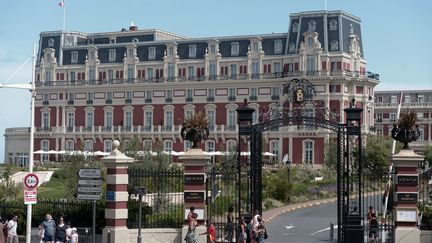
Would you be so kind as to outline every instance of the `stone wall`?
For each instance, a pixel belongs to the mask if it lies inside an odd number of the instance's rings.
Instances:
[[[169,243],[181,243],[183,242],[182,235],[182,229],[162,228],[159,228],[155,229],[143,229],[141,230],[142,242],[144,243],[148,242]],[[137,243],[138,229],[130,229],[129,232],[129,242],[132,243]],[[125,243],[127,242],[122,242]]]

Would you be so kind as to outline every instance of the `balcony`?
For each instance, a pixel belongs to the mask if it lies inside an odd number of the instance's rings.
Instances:
[[[165,98],[165,102],[168,103],[172,103],[173,99],[171,98]]]
[[[112,104],[112,99],[106,99],[105,102],[107,104]]]
[[[207,97],[207,102],[214,102],[215,101],[215,97],[213,96],[211,97]]]
[[[132,132],[133,131],[133,127],[131,126],[123,126],[122,128],[122,132]]]
[[[132,103],[132,99],[125,99],[125,103],[127,104],[131,104]]]
[[[228,96],[228,101],[236,101],[236,96]]]
[[[93,100],[88,100],[87,99],[86,104],[89,105],[93,104]]]
[[[145,101],[145,103],[152,103],[152,99],[150,98],[146,98]]]
[[[43,103],[43,105],[49,105],[49,101],[48,100],[44,100]]]
[[[74,100],[68,100],[67,103],[69,105],[74,105]]]
[[[193,98],[191,97],[186,97],[185,101],[188,102],[193,102]]]
[[[257,101],[257,96],[249,96],[249,100],[252,101]]]
[[[271,98],[272,101],[278,101],[280,98],[280,96],[278,95],[272,95]]]

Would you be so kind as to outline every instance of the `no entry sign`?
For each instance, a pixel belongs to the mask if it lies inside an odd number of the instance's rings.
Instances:
[[[23,182],[25,187],[29,189],[32,189],[37,187],[39,183],[39,179],[37,175],[33,173],[29,173],[24,177],[24,181]]]

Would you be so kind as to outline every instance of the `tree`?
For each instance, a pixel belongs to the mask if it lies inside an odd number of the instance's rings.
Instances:
[[[4,168],[4,169],[1,175],[0,188],[0,201],[5,201],[14,199],[18,197],[20,190],[20,186],[16,185],[12,179],[12,177],[15,171],[14,165],[10,164],[7,164]]]
[[[337,163],[337,145],[334,139],[330,138],[328,143],[326,143],[325,148],[325,155],[324,162],[325,166],[329,168],[330,169],[336,169]]]
[[[372,173],[376,175],[382,175],[388,172],[392,146],[392,140],[383,138],[384,137],[373,135],[367,137],[367,141],[364,153],[364,157],[362,167],[363,165],[363,170],[367,173]],[[396,151],[400,150],[400,144],[398,144]]]
[[[432,167],[432,146],[427,146],[424,153],[425,159],[425,161],[428,161],[430,167],[431,165]]]

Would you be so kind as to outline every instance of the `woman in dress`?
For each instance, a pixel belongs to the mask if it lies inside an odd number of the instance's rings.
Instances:
[[[191,217],[190,218],[188,217],[189,224],[188,231],[185,238],[186,243],[199,243],[199,242],[196,236],[195,230],[197,225],[198,225],[197,220],[198,213],[192,213]]]

